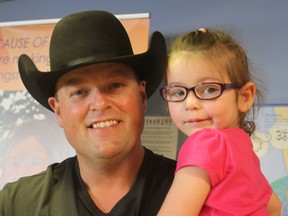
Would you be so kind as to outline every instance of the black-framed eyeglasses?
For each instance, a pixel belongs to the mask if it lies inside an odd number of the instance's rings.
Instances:
[[[224,90],[229,89],[237,89],[241,88],[240,86],[233,84],[222,83],[214,82],[204,82],[206,83],[201,83],[193,87],[189,88],[183,86],[177,85],[169,85],[165,86],[162,88],[160,88],[160,94],[163,98],[165,100],[169,102],[180,102],[185,100],[189,92],[192,91],[197,98],[203,100],[211,100],[220,97],[224,91]]]

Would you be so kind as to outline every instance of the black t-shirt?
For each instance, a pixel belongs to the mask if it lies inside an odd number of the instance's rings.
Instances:
[[[174,175],[176,163],[175,161],[153,153],[149,149],[145,149],[145,156],[137,177],[129,192],[116,204],[110,212],[106,214],[100,211],[94,203],[85,188],[82,180],[80,176],[76,157],[66,159],[62,163],[50,165],[45,172],[34,176],[22,178],[15,183],[8,184],[0,192],[0,216],[45,216],[49,215],[54,216],[116,216],[153,216],[157,214],[171,185]]]

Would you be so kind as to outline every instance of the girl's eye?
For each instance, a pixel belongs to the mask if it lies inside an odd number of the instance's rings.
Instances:
[[[219,89],[217,88],[212,87],[208,87],[203,90],[203,94],[213,94],[219,91]]]
[[[179,89],[174,89],[171,93],[172,96],[177,97],[183,97],[181,96],[185,95],[185,91],[181,89],[177,88]]]

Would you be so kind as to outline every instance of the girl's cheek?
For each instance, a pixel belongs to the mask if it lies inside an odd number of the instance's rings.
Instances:
[[[169,106],[169,113],[173,121],[177,124],[177,123],[179,120],[180,118],[181,120],[181,114],[180,110],[176,109],[177,108],[173,106]]]

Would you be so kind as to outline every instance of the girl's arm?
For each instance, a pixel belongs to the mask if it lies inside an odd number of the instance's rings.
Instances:
[[[280,200],[276,194],[274,193],[273,192],[270,198],[269,202],[267,206],[267,209],[271,216],[280,216],[282,211],[282,205]]]
[[[172,185],[162,206],[157,216],[172,216],[170,215],[177,216],[197,216],[199,213],[209,193],[211,185],[210,178],[208,174],[204,169],[198,167],[192,166],[188,166],[190,167],[185,167],[180,169],[176,174]]]

